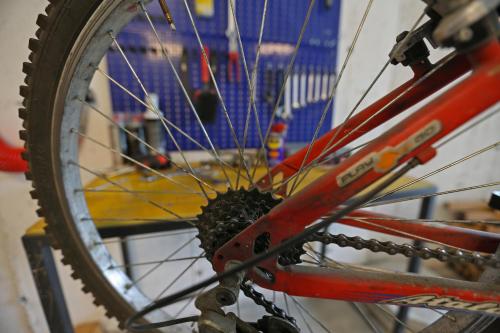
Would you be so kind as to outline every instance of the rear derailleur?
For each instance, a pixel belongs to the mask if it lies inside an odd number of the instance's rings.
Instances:
[[[195,306],[201,313],[197,321],[199,333],[270,333],[274,332],[287,333],[299,333],[300,331],[295,325],[284,319],[274,316],[266,316],[254,323],[245,322],[232,312],[226,314],[221,307],[229,306],[235,304],[238,298],[240,289],[240,285],[243,281],[244,271],[236,275],[228,277],[222,280],[219,285],[206,292],[198,296],[195,302]],[[237,265],[237,262],[229,262],[227,266]]]

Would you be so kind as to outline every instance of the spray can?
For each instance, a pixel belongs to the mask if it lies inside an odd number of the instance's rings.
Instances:
[[[163,129],[163,125],[161,119],[161,112],[159,106],[159,99],[158,95],[154,93],[150,93],[147,101],[149,106],[143,114],[144,129],[146,141],[149,145],[153,147],[155,151],[147,149],[149,152],[144,158],[143,163],[154,169],[164,169],[170,167],[170,158],[166,150],[165,133]]]
[[[285,140],[287,128],[287,124],[282,121],[278,121],[272,125],[268,140],[266,144],[268,161],[270,166],[273,166],[280,163],[285,157]]]
[[[154,93],[150,93],[148,101],[149,106],[143,114],[145,135],[147,142],[159,152],[163,154],[165,153],[164,140],[164,135],[161,121],[159,116],[161,112],[159,108],[159,99],[158,95]]]
[[[113,119],[118,125],[110,124],[110,134],[112,143],[112,147],[118,150],[123,154],[127,154],[127,133],[121,128],[125,128],[126,122],[126,114],[123,112],[117,112],[113,114]],[[120,159],[123,163],[127,163],[127,160],[124,158],[120,158],[120,154],[116,154],[118,155],[114,159],[114,165],[118,167]]]
[[[128,132],[126,135],[126,154],[132,158],[138,160],[140,160],[143,155],[143,148],[141,142],[137,138],[143,139],[142,120],[142,114],[128,114],[126,119],[125,128]],[[127,163],[132,163],[128,160],[126,160]]]

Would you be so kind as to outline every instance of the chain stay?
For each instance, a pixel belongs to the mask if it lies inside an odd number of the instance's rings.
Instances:
[[[431,249],[427,247],[418,247],[408,244],[399,244],[389,241],[381,241],[373,239],[364,239],[358,236],[351,237],[343,234],[332,235],[328,233],[318,232],[307,240],[307,242],[320,242],[327,245],[331,244],[335,244],[341,247],[350,247],[359,250],[366,249],[375,252],[383,252],[392,255],[400,254],[409,257],[417,257],[423,259],[436,259],[442,262],[471,263],[479,267],[487,267],[500,268],[500,261],[496,259],[491,255],[483,255],[479,253],[465,252],[458,249],[442,249],[444,248]],[[263,294],[257,291],[250,285],[246,283],[241,283],[241,289],[245,295],[253,300],[256,304],[262,306],[270,314],[289,321],[296,326],[296,320],[287,314],[284,310],[276,306],[273,302],[266,300]],[[289,256],[282,254],[283,261],[296,262],[295,253],[292,251]]]

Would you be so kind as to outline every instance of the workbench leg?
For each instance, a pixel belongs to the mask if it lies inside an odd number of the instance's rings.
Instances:
[[[422,199],[419,214],[419,219],[429,219],[433,216],[434,202],[434,197],[426,197]],[[409,261],[407,271],[413,273],[417,273],[420,269],[421,260],[417,257],[411,257]],[[409,307],[400,307],[397,316],[399,320],[405,323],[408,317]],[[402,324],[396,321],[394,325],[393,333],[404,333],[405,328]],[[423,245],[421,240],[415,240],[413,243],[414,246],[419,247]]]
[[[122,236],[124,237],[120,237],[120,246],[122,255],[123,263],[124,267],[125,265],[125,272],[130,279],[133,280],[132,271],[132,267],[130,262],[130,258],[129,245],[127,241],[127,236]]]
[[[65,301],[60,281],[58,276],[52,251],[47,241],[46,237],[37,236],[35,237],[23,236],[22,241],[30,266],[31,270],[38,293],[44,312],[50,332],[53,333],[72,333],[74,332],[68,310]]]

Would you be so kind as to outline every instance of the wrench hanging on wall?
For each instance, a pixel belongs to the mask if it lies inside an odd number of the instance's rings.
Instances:
[[[231,5],[231,1],[236,14],[236,0],[229,0],[227,1],[228,5],[228,21],[227,26],[226,35],[228,39],[228,82],[241,82],[241,72],[239,60],[238,39],[236,29],[236,23],[232,12]]]

